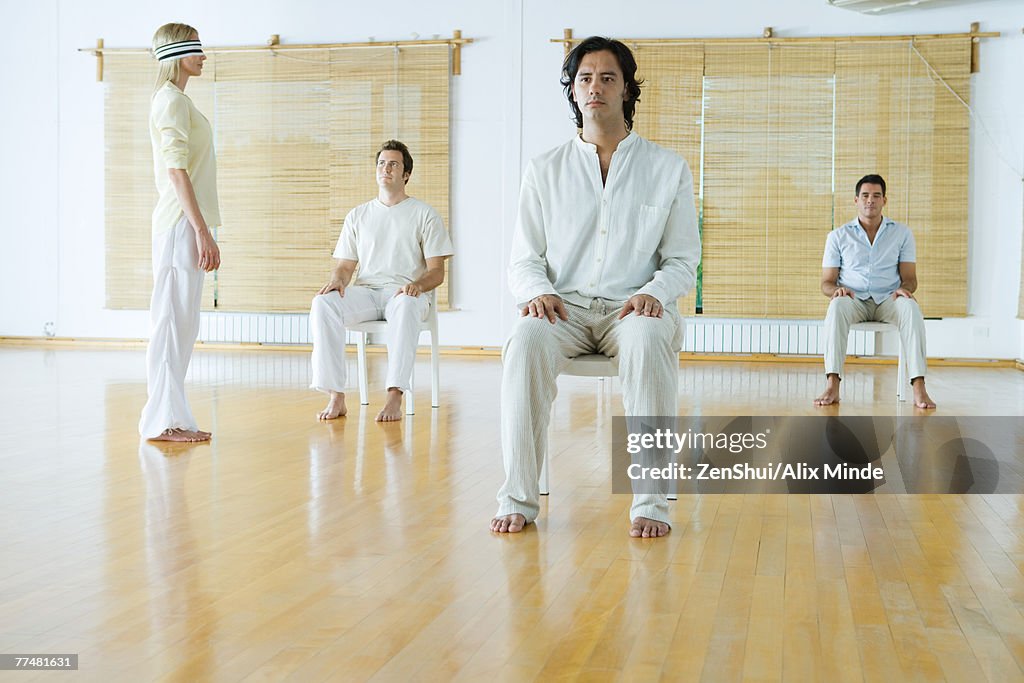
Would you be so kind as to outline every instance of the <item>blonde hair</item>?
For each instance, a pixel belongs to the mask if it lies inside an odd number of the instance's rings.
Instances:
[[[152,40],[152,51],[170,43],[188,40],[199,32],[193,27],[183,23],[167,23],[157,29]],[[175,82],[180,74],[180,60],[176,59],[158,63],[159,67],[154,90],[161,88],[168,81]]]

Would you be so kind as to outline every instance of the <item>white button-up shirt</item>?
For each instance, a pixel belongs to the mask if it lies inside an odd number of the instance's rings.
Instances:
[[[570,302],[587,307],[594,297],[620,302],[640,293],[651,295],[667,308],[694,286],[701,250],[693,197],[693,178],[683,158],[631,132],[618,146],[612,156],[606,183],[602,183],[597,147],[578,137],[530,161],[523,178],[516,231],[513,238],[509,271],[510,288],[520,307],[541,294],[556,294]]]
[[[907,226],[882,216],[882,221],[873,243],[869,242],[866,233],[856,218],[830,232],[827,238],[823,261],[823,268],[839,268],[838,286],[845,287],[854,291],[856,298],[863,300],[870,298],[879,303],[890,297],[901,284],[898,265],[902,262],[916,262],[916,246],[911,230]]]

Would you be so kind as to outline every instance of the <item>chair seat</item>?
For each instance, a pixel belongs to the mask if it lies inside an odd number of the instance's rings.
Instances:
[[[851,330],[858,330],[868,332],[878,332],[882,333],[894,331],[898,331],[898,328],[890,323],[875,321],[870,321],[866,322],[862,322],[851,324]]]
[[[899,340],[898,352],[897,383],[897,399],[901,402],[906,401],[906,389],[909,384],[908,371],[905,354],[902,343],[902,339],[899,335],[899,327],[891,323],[876,321],[866,321],[852,324],[849,329],[879,334],[890,333],[896,333]]]
[[[351,324],[347,329],[357,334],[357,361],[359,378],[360,398],[361,405],[369,405],[366,351],[366,343],[369,334],[386,332],[388,324],[387,320],[375,320]],[[438,328],[435,293],[432,291],[425,295],[430,299],[427,318],[420,323],[420,332],[430,332],[431,366],[432,375],[431,400],[433,409],[439,407],[439,351]],[[411,415],[415,413],[414,390],[415,371],[410,378],[410,388],[405,397],[406,414]]]
[[[561,374],[573,376],[606,378],[618,376],[617,358],[594,353],[596,354],[586,354],[572,358]],[[539,489],[541,495],[549,495],[548,457],[546,453],[542,462],[539,477]],[[677,500],[677,496],[674,492],[668,495],[668,500]]]
[[[598,377],[609,377],[617,375],[617,362],[615,358],[606,356],[602,354],[585,354],[571,359],[567,367],[561,373],[573,376]]]

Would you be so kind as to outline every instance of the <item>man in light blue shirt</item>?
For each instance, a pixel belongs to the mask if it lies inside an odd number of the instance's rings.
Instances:
[[[850,325],[866,321],[880,321],[897,325],[907,360],[915,407],[926,409],[936,408],[925,389],[926,355],[924,320],[913,293],[917,289],[915,241],[908,227],[883,216],[882,211],[886,203],[886,184],[880,175],[866,175],[857,182],[855,200],[859,217],[832,231],[827,237],[820,290],[831,300],[824,323],[826,337],[824,358],[827,381],[825,392],[813,402],[817,407],[839,403],[839,389]]]

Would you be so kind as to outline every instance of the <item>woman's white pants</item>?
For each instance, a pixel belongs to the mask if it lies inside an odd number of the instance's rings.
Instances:
[[[184,382],[199,327],[204,272],[198,268],[198,253],[193,229],[186,218],[182,217],[173,229],[153,237],[152,257],[154,280],[150,311],[150,339],[147,351],[147,384],[148,398],[139,423],[139,434],[146,439],[158,436],[166,430],[176,428],[196,430],[197,426],[185,394]]]

